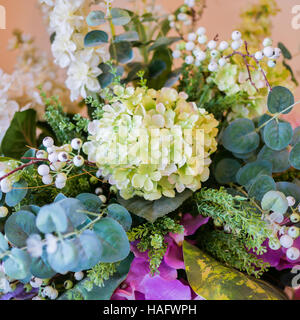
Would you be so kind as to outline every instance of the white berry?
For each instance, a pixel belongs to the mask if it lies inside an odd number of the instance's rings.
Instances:
[[[99,187],[100,188],[96,188],[95,190],[95,194],[97,195],[101,195],[103,193],[103,189]]]
[[[237,41],[233,41],[231,45],[231,46],[233,50],[237,50],[241,47],[242,43],[240,40],[235,40]]]
[[[269,62],[268,60],[268,65],[270,68],[274,68],[276,66],[276,62],[272,60],[270,60]]]
[[[189,65],[193,63],[194,61],[194,60],[193,56],[187,56],[185,59],[185,63]]]
[[[299,228],[295,226],[290,226],[292,227],[289,227],[288,231],[288,235],[293,238],[295,239],[299,237],[300,233],[300,229]]]
[[[58,159],[60,162],[64,162],[68,161],[69,157],[68,153],[66,152],[60,152],[58,155]]]
[[[222,67],[227,63],[227,62],[225,58],[220,58],[218,62],[221,68]]]
[[[59,173],[58,175],[57,173],[56,180],[58,182],[62,182],[60,183],[65,182],[66,182],[67,178],[67,175],[64,173]]]
[[[198,37],[198,43],[201,44],[205,44],[207,41],[207,36],[206,35],[202,35]]]
[[[53,177],[50,175],[46,175],[42,177],[42,180],[43,184],[48,185],[52,184],[53,180]]]
[[[269,240],[269,247],[273,250],[278,250],[282,247],[281,246],[280,242],[276,239],[277,240]]]
[[[9,193],[12,189],[12,183],[6,178],[2,180],[0,184],[1,191],[4,193]]]
[[[206,58],[206,53],[204,51],[200,50],[196,51],[198,52],[194,52],[194,54],[196,57],[196,59],[200,61],[200,62],[205,60]]]
[[[37,150],[36,157],[39,159],[47,159],[48,155],[48,154],[47,152],[43,150],[39,150],[38,152]]]
[[[179,50],[174,50],[172,54],[173,58],[176,59],[180,58],[181,54],[181,51]]]
[[[274,222],[279,224],[283,222],[284,218],[283,214],[275,212],[274,212],[269,215],[271,216],[269,216],[272,221],[274,221]]]
[[[216,62],[212,61],[208,66],[208,70],[211,72],[216,72],[218,69],[218,64]]]
[[[48,156],[48,160],[52,163],[53,163],[57,162],[58,158],[58,154],[55,152],[51,152]]]
[[[6,207],[2,206],[1,208],[0,206],[0,218],[3,218],[7,216],[9,211],[8,210]]]
[[[68,153],[70,153],[72,151],[72,147],[71,144],[66,144],[63,146],[63,150]]]
[[[283,235],[280,239],[280,243],[284,248],[288,248],[292,247],[294,241],[293,240],[290,236],[286,235]]]
[[[290,206],[291,207],[295,205],[296,201],[294,197],[290,196],[289,196],[286,198],[288,202],[289,207]]]
[[[262,60],[264,56],[262,51],[259,51],[255,53],[255,57],[258,61]]]
[[[100,195],[99,198],[102,202],[102,203],[106,203],[107,199],[104,195]]]
[[[38,171],[39,175],[44,176],[49,174],[50,170],[49,166],[44,164],[42,165],[41,165],[38,167]]]
[[[196,32],[197,34],[197,35],[201,36],[205,34],[206,33],[206,29],[203,27],[199,27]]]
[[[224,41],[222,41],[219,45],[219,50],[222,51],[226,50],[229,46],[228,42]]]
[[[67,182],[63,182],[55,181],[55,185],[57,189],[63,189],[65,187],[66,183]]]
[[[269,38],[265,38],[263,41],[263,46],[266,47],[272,46],[272,42],[273,43],[271,39]]]
[[[82,146],[82,140],[78,138],[76,138],[71,141],[71,145],[74,150],[79,150]]]
[[[296,213],[294,213],[290,216],[290,220],[292,223],[296,223],[300,221],[300,215]]]
[[[192,51],[194,49],[195,45],[195,43],[191,41],[189,42],[187,42],[185,48],[186,46],[186,50],[188,51]]]
[[[43,140],[43,144],[46,148],[51,147],[54,145],[54,141],[53,138],[49,137],[45,137]]]
[[[211,50],[215,49],[217,46],[217,42],[213,40],[212,40],[208,42],[207,47]]]
[[[75,156],[73,159],[73,162],[76,167],[81,167],[84,163],[84,158],[82,156],[78,155],[79,156]]]
[[[232,36],[232,40],[237,41],[235,40],[240,40],[242,36],[241,32],[239,31],[233,31]]]
[[[210,51],[212,52],[210,53],[212,58],[216,58],[219,54],[219,52],[218,51],[214,49],[215,50]]]
[[[263,49],[263,53],[266,57],[270,58],[274,55],[274,51],[273,47],[269,46],[268,46]]]
[[[297,248],[293,247],[292,247],[288,249],[286,253],[287,258],[294,261],[297,260],[300,256],[300,252]]]
[[[74,278],[78,281],[82,280],[84,276],[84,273],[81,271],[74,273]]]
[[[190,41],[194,41],[198,38],[197,37],[196,33],[189,33],[188,36],[188,40]]]

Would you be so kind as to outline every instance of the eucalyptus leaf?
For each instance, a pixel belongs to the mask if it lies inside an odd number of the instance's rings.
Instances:
[[[291,144],[293,146],[295,146],[299,141],[300,143],[300,126],[299,126],[295,128],[294,131],[293,138]]]
[[[19,182],[15,182],[13,185],[13,189],[8,193],[6,195],[5,200],[6,204],[10,207],[14,207],[20,203],[25,197],[27,193],[28,184],[27,183],[25,180],[20,180]]]
[[[3,234],[0,231],[0,254],[6,252],[9,248],[8,243]]]
[[[131,20],[131,18],[128,12],[125,10],[118,8],[113,8],[111,9],[111,13],[112,21],[113,25],[118,26],[122,26],[128,24]]]
[[[26,251],[17,248],[13,248],[10,253],[9,258],[4,261],[4,266],[6,274],[13,279],[20,280],[27,278],[30,274],[30,267],[31,259],[29,255]]]
[[[291,112],[292,108],[284,112],[281,112],[290,106],[294,104],[295,100],[293,95],[289,89],[281,86],[277,86],[271,89],[273,90],[269,92],[267,106],[268,104],[268,110],[273,114],[280,113],[287,114]]]
[[[148,51],[156,50],[157,49],[161,47],[168,46],[182,39],[179,37],[160,37],[149,47]]]
[[[225,158],[220,161],[217,164],[215,168],[214,173],[216,179],[218,183],[222,184],[226,184],[234,182],[236,182],[236,175],[241,166],[240,162],[234,159],[229,158]]]
[[[135,197],[126,201],[122,197],[118,196],[118,202],[123,206],[130,212],[147,220],[153,223],[157,219],[166,215],[174,211],[180,207],[188,198],[192,196],[192,192],[188,189],[181,193],[177,193],[175,197],[171,199],[163,196],[159,200],[151,201],[146,200],[140,197]]]
[[[166,68],[166,64],[165,61],[161,60],[152,60],[149,66],[149,77],[152,78],[156,78],[164,72]]]
[[[39,232],[36,226],[36,219],[35,215],[31,212],[27,211],[19,211],[12,214],[6,221],[4,229],[5,230],[5,234],[8,240],[15,246],[20,247],[26,246],[26,241],[28,237],[32,234],[38,234]]]
[[[267,175],[259,175],[253,182],[250,188],[249,189],[249,195],[251,198],[255,198],[256,200],[261,201],[266,193],[273,190],[276,190],[276,184],[273,178]]]
[[[133,51],[130,42],[126,42],[124,41],[122,42],[112,43],[109,48],[109,51],[112,59],[114,59],[123,64],[127,63],[133,59]]]
[[[86,19],[88,25],[91,26],[98,26],[105,23],[106,21],[105,17],[105,13],[99,10],[95,10],[95,11],[90,12]]]
[[[281,51],[284,58],[290,60],[292,59],[292,56],[290,52],[282,42],[279,42],[278,45],[278,47]]]
[[[79,194],[76,198],[77,199],[83,204],[87,211],[89,211],[95,213],[99,213],[102,205],[102,202],[100,198],[94,194],[86,193],[81,193],[83,194]]]
[[[182,73],[182,71],[180,67],[179,69],[177,69],[169,73],[166,81],[164,85],[164,87],[172,87],[179,79]]]
[[[44,251],[41,257],[35,258],[32,259],[32,262],[30,267],[30,271],[32,275],[36,277],[41,279],[45,279],[52,278],[56,273],[50,266],[47,260],[47,255],[45,251],[47,249],[44,249]]]
[[[84,46],[87,47],[93,47],[98,46],[104,43],[108,43],[108,35],[106,32],[99,30],[95,30],[88,32],[84,39]]]
[[[271,149],[273,150],[280,151],[288,147],[288,146],[291,142],[293,137],[293,131],[292,127],[290,123],[282,122],[278,122],[275,120],[273,120],[267,124],[264,129],[264,141],[267,146]]]
[[[274,173],[278,173],[283,172],[289,169],[290,168],[289,159],[289,151],[287,148],[280,151],[276,151],[271,149],[266,146],[264,146],[259,153],[257,158],[260,160],[267,160],[271,162],[272,164],[272,172]]]
[[[107,207],[107,216],[114,219],[121,224],[125,231],[128,232],[131,227],[132,223],[132,219],[130,214],[126,208],[118,204],[112,204]]]
[[[139,36],[137,32],[135,31],[129,31],[115,37],[114,41],[115,43],[120,42],[127,41],[131,42],[140,40],[139,39]]]
[[[272,174],[272,164],[270,161],[264,160],[258,160],[254,162],[252,162],[247,164],[239,170],[236,177],[237,181],[239,184],[248,188],[258,176],[262,175],[266,175],[271,176]]]
[[[268,191],[264,196],[261,202],[261,206],[263,210],[271,211],[282,214],[285,214],[288,208],[288,202],[284,193],[277,191]]]
[[[280,182],[276,182],[277,190],[285,194],[286,197],[291,196],[295,198],[296,200],[296,205],[298,201],[299,203],[300,201],[300,186],[294,183],[284,181]]]
[[[300,142],[298,142],[293,148],[290,153],[289,160],[291,164],[295,169],[300,170]]]
[[[257,149],[259,145],[260,140],[259,136],[256,131],[253,121],[246,119],[237,119],[230,124],[225,130],[222,137],[222,142],[225,148],[230,151],[236,153],[245,154],[253,151]]]
[[[123,228],[116,220],[107,217],[102,219],[94,225],[93,229],[97,235],[100,240],[103,249],[100,261],[101,262],[111,263],[120,261],[126,258],[130,251],[130,247],[127,235]]]

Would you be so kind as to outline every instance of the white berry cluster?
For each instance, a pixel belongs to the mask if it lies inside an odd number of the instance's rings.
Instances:
[[[171,28],[180,29],[181,29],[181,25],[186,26],[190,26],[192,23],[192,19],[191,15],[188,14],[190,10],[191,9],[195,7],[196,3],[196,1],[194,0],[185,0],[184,3],[184,5],[180,7],[179,11],[177,14],[173,14],[168,16],[169,24]]]
[[[216,72],[221,67],[225,66],[228,61],[227,56],[240,49],[244,44],[241,32],[236,30],[232,32],[231,41],[223,41],[219,42],[215,39],[209,40],[206,34],[206,30],[204,27],[200,27],[196,32],[189,33],[187,37],[187,41],[178,44],[176,50],[174,50],[172,54],[174,59],[184,58],[186,64],[193,64],[198,67],[205,62],[209,63],[207,67],[210,72]],[[275,67],[276,61],[281,56],[281,50],[278,48],[272,48],[272,39],[266,38],[263,42],[264,49],[255,53],[253,57],[259,62],[266,57],[268,60],[268,67]]]
[[[73,167],[80,167],[84,165],[84,158],[80,155],[80,151],[82,146],[82,140],[77,138],[73,139],[70,144],[67,144],[60,147],[55,146],[52,137],[47,137],[43,139],[43,144],[47,149],[47,151],[43,150],[37,151],[36,156],[39,159],[44,159],[51,163],[49,165],[41,164],[38,168],[38,172],[41,177],[44,184],[48,185],[52,184],[55,178],[55,185],[58,189],[62,189],[65,187],[68,173],[72,170]],[[74,155],[73,151],[78,152]]]
[[[8,160],[10,161],[6,161],[0,162],[0,180],[1,178],[0,185],[0,192],[5,193],[9,193],[13,188],[13,184],[19,181],[20,179],[20,172],[15,172],[15,173],[8,176],[6,175],[15,169],[19,167],[19,162],[18,162],[14,160]]]
[[[283,249],[287,253],[285,253],[287,258],[292,261],[297,261],[300,257],[300,249],[297,245],[296,239],[298,239],[300,235],[300,228],[295,225],[300,222],[300,204],[298,205],[297,212],[292,207],[295,205],[296,201],[293,197],[289,196],[287,198],[288,204],[291,208],[293,212],[288,219],[282,214],[276,212],[272,212],[267,218],[268,221],[271,222],[276,238],[269,241],[269,245],[270,249],[275,250]]]

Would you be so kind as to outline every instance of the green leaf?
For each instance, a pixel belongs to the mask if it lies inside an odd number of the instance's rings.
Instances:
[[[115,37],[114,41],[115,43],[120,42],[127,41],[131,42],[140,40],[139,39],[139,36],[137,32],[135,31],[129,31]]]
[[[112,21],[113,25],[118,26],[122,26],[128,24],[131,20],[131,18],[128,12],[125,10],[118,8],[113,8],[111,9],[111,13]]]
[[[272,163],[266,160],[258,160],[254,162],[252,162],[247,164],[239,170],[236,177],[239,184],[246,187],[250,187],[253,182],[258,176],[263,175],[267,175],[271,176],[272,174]]]
[[[28,253],[27,252],[17,248],[13,248],[11,251],[8,259],[4,261],[4,266],[6,274],[13,279],[20,280],[22,280],[26,278],[30,275],[30,267],[31,259]]]
[[[99,66],[99,67],[102,71],[102,75],[101,73],[97,78],[101,86],[101,88],[105,88],[112,83],[115,77],[115,76],[112,72],[112,70],[110,66],[105,63],[101,63]],[[116,68],[117,72],[116,73],[117,76],[122,76],[124,72],[124,68],[121,66],[119,66],[113,65],[113,68]]]
[[[216,179],[218,183],[222,184],[226,184],[231,183],[236,181],[236,175],[238,171],[241,168],[241,164],[237,160],[229,158],[225,158],[220,161],[217,164],[215,168],[214,173]]]
[[[181,68],[177,69],[173,71],[168,74],[167,79],[164,85],[164,87],[171,87],[178,81],[180,77],[182,72]]]
[[[149,47],[148,51],[150,51],[166,46],[168,46],[182,39],[179,37],[160,37]]]
[[[35,157],[36,153],[36,150],[34,149],[31,149],[27,150],[23,156],[24,157]],[[28,163],[32,160],[25,159],[21,159],[21,162],[24,163]]]
[[[230,124],[225,130],[222,137],[222,142],[225,148],[230,151],[236,153],[245,154],[253,151],[257,149],[259,145],[260,139],[258,134],[256,133],[254,124],[251,120],[247,119],[237,119]]]
[[[99,213],[102,205],[102,202],[100,198],[94,194],[86,193],[81,193],[83,194],[79,194],[76,198],[77,199],[85,206],[86,210],[91,211],[89,212]]]
[[[108,218],[103,218],[92,227],[100,240],[103,249],[100,262],[106,262],[111,263],[120,261],[126,258],[130,251],[130,247],[128,239],[126,233],[122,227],[118,222],[113,219],[106,217]]]
[[[98,26],[105,23],[106,21],[104,12],[103,12],[99,10],[95,10],[95,11],[90,12],[86,19],[87,24],[90,26]]]
[[[57,272],[62,274],[71,270],[77,266],[78,265],[79,253],[77,248],[74,243],[68,240],[64,241],[60,241],[58,244],[58,247],[56,251],[52,254],[48,254],[48,260],[49,264],[53,270]]]
[[[26,189],[28,186],[27,182],[24,180],[20,180],[20,181],[13,184],[13,190],[6,194],[5,200],[6,204],[10,207],[14,207],[18,204],[24,199],[26,195],[28,190]]]
[[[285,182],[276,182],[277,190],[285,194],[286,197],[291,196],[295,198],[296,200],[296,205],[298,201],[299,203],[300,201],[300,188],[297,184],[283,181]]]
[[[121,224],[125,231],[128,232],[131,227],[132,223],[132,219],[130,214],[127,209],[122,206],[118,204],[112,204],[107,207],[107,212],[108,212],[107,216],[114,219]]]
[[[256,200],[261,201],[264,195],[268,192],[274,190],[276,190],[276,184],[273,178],[267,175],[259,175],[253,182],[250,188],[249,189],[249,195],[251,198],[255,198]]]
[[[283,63],[282,61],[284,67],[289,71],[291,75],[291,79],[295,84],[297,87],[299,84],[299,83],[296,78],[294,73],[293,70],[290,65],[287,64],[285,60],[283,60]]]
[[[293,131],[292,127],[290,123],[282,122],[278,122],[275,120],[273,120],[267,124],[264,129],[264,140],[266,145],[273,150],[278,151],[285,149],[291,142],[293,137]]]
[[[122,41],[124,42],[113,43],[110,45],[109,50],[110,54],[112,59],[114,59],[123,64],[127,63],[133,59],[133,51],[130,42],[128,42]]]
[[[149,66],[149,77],[152,78],[156,78],[163,73],[166,68],[166,63],[162,60],[155,60],[151,62]]]
[[[291,164],[295,169],[300,170],[300,142],[298,142],[293,148],[290,153],[289,160]]]
[[[91,47],[98,46],[104,43],[108,43],[108,35],[106,32],[99,30],[94,30],[92,31],[91,31],[85,36],[84,41],[84,46],[87,47]]]
[[[280,86],[277,86],[271,89],[273,90],[269,92],[267,105],[269,110],[272,114],[280,113],[288,107],[293,105],[295,101],[293,95],[290,90],[284,87]],[[287,115],[290,111],[291,113],[292,108],[282,113]]]
[[[2,152],[5,156],[14,158],[18,159],[24,154],[27,149],[26,145],[33,147],[37,146],[36,145],[36,113],[33,109],[29,109],[22,112],[16,112],[12,121],[2,141],[1,146]]]
[[[62,200],[67,199],[67,198],[64,194],[60,193],[59,193],[54,200],[54,202],[58,202]]]
[[[299,142],[300,142],[300,126],[298,126],[298,127],[294,129],[293,139],[292,140],[291,145],[294,146]]]
[[[259,153],[257,157],[260,160],[267,160],[271,162],[272,164],[272,172],[274,173],[278,173],[283,172],[289,169],[290,168],[289,159],[289,152],[287,148],[280,151],[276,151],[271,149],[266,146],[264,146]]]
[[[134,256],[131,252],[127,258],[120,263],[117,268],[117,272],[108,279],[104,281],[104,284],[101,288],[95,285],[91,291],[86,291],[85,285],[89,280],[84,279],[74,286],[74,288],[60,296],[58,300],[68,300],[68,292],[73,293],[80,293],[84,300],[110,300],[110,299],[114,292],[119,286],[126,278],[128,274],[132,260],[133,260]]]
[[[217,261],[201,250],[184,240],[183,247],[184,260],[189,284],[196,293],[207,300],[287,300],[285,295],[267,283],[248,276],[235,269],[226,266]]]
[[[292,59],[292,56],[290,52],[282,42],[279,42],[278,45],[278,47],[282,52],[284,58],[290,60]]]
[[[14,245],[20,247],[26,246],[26,241],[28,237],[32,234],[38,234],[39,232],[36,226],[36,218],[34,214],[28,211],[20,211],[11,215],[7,220],[5,224],[5,234],[8,240]]]
[[[37,258],[33,258],[32,261],[30,268],[30,271],[32,275],[41,279],[45,279],[52,278],[56,273],[50,266],[47,260],[47,255],[44,248],[44,250],[43,254],[41,257]]]
[[[271,211],[282,214],[285,214],[288,208],[288,202],[285,195],[281,192],[277,191],[268,191],[264,196],[261,202],[261,206],[263,210]]]
[[[102,245],[95,232],[89,230],[85,230],[78,238],[74,239],[74,242],[73,242],[79,251],[79,260],[77,266],[70,271],[76,272],[90,269],[96,265],[100,261],[102,254]]]
[[[61,232],[66,232],[68,227],[68,221],[67,216],[63,208],[58,204],[60,202],[58,202],[48,205],[47,205],[41,208],[37,216],[36,225],[39,230],[44,233]]]
[[[158,200],[153,201],[149,201],[144,199],[140,197],[135,197],[129,200],[125,200],[118,195],[118,202],[125,207],[128,211],[149,221],[153,223],[157,219],[166,215],[174,211],[180,207],[183,203],[186,200],[192,196],[192,192],[190,190],[186,190],[181,193],[177,193],[176,197],[171,199],[167,197],[163,197]]]

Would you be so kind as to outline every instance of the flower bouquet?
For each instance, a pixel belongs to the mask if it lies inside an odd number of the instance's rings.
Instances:
[[[152,1],[133,1],[122,8],[116,7],[113,0],[38,0],[49,32],[54,61],[37,49],[31,37],[16,30],[9,49],[19,50],[17,65],[13,74],[0,73],[1,128],[0,171],[0,299],[67,300],[281,300],[297,296],[297,272],[300,260],[300,130],[281,117],[297,106],[292,92],[298,84],[288,63],[292,56],[283,43],[275,45],[271,39],[271,16],[278,12],[275,0],[261,0],[242,14],[243,24],[226,39],[208,38],[205,28],[200,26],[205,0],[187,0],[173,12],[165,13]]]

